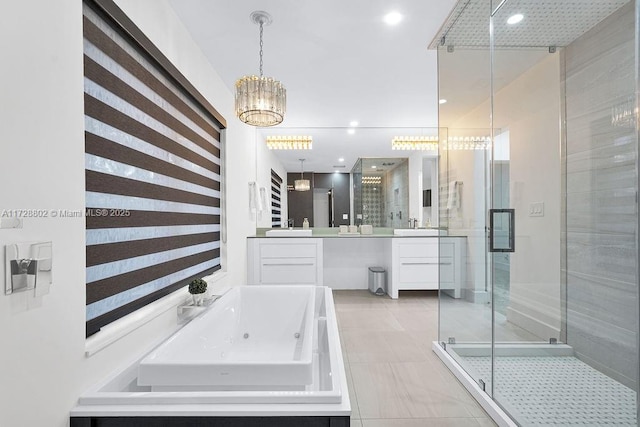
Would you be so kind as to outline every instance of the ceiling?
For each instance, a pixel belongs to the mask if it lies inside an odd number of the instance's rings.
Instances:
[[[261,134],[310,133],[314,138],[313,150],[277,153],[286,170],[295,172],[300,170],[299,158],[306,158],[305,169],[320,172],[334,171],[340,157],[345,158],[346,171],[350,170],[358,157],[391,157],[390,140],[370,128],[417,128],[437,126],[437,86],[436,51],[427,49],[429,44],[455,4],[455,0],[241,0],[170,0],[170,4],[227,86],[232,90],[238,77],[259,73],[259,27],[248,18],[253,10],[264,10],[272,16],[274,23],[264,28],[264,75],[280,80],[287,88],[287,111],[283,125],[264,130]],[[403,19],[396,27],[383,23],[384,14],[394,10],[403,14]],[[358,122],[356,133],[351,135],[346,132],[352,120]],[[374,140],[380,140],[380,148]]]
[[[487,99],[490,92],[488,44],[489,11],[493,5],[500,5],[493,18],[496,47],[504,50],[498,55],[503,66],[493,66],[493,89],[498,90],[548,55],[549,46],[564,47],[630,0],[321,0],[169,0],[176,13],[227,86],[233,91],[236,79],[259,72],[259,27],[250,20],[251,11],[264,10],[272,16],[274,22],[264,28],[264,75],[280,80],[287,89],[287,111],[283,125],[257,130],[258,143],[264,142],[267,135],[310,135],[314,138],[313,150],[277,151],[276,155],[288,172],[300,172],[300,158],[305,158],[304,170],[317,172],[350,171],[359,157],[406,157],[406,153],[390,150],[393,136],[433,135],[438,124],[437,46],[444,35],[445,41],[440,60],[448,72],[440,76],[441,96],[447,99],[440,112],[440,126],[446,126]],[[403,19],[396,27],[385,24],[382,17],[391,10],[403,14]],[[505,25],[506,19],[514,13],[524,13],[525,19],[516,26]],[[358,121],[358,127],[348,133],[350,121]]]

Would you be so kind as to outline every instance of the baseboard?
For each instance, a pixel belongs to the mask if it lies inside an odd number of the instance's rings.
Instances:
[[[490,298],[488,292],[483,290],[479,291],[471,289],[465,289],[464,291],[463,298],[467,301],[474,303],[483,304],[488,303]]]
[[[551,338],[559,339],[560,335],[560,330],[527,314],[524,313],[511,307],[507,307],[507,320],[517,326],[539,337],[543,341],[547,341]]]

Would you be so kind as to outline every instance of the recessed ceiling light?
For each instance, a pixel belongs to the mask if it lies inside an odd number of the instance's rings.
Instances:
[[[349,125],[349,126],[353,127],[357,127],[359,124],[359,122],[354,120],[355,121],[351,121]]]
[[[511,25],[517,24],[518,23],[522,21],[524,16],[523,15],[518,13],[513,15],[507,19],[507,23]]]
[[[396,25],[401,21],[403,17],[400,13],[396,11],[394,11],[387,13],[384,17],[384,22],[389,25]]]
[[[439,102],[439,104],[443,104],[447,103],[447,100],[445,99],[440,99]]]
[[[371,167],[372,169],[376,169],[378,167],[376,165],[372,165]]]
[[[339,158],[338,160],[339,162],[343,162],[346,160],[343,158]]]
[[[355,129],[352,128],[347,130],[348,134],[355,134]]]

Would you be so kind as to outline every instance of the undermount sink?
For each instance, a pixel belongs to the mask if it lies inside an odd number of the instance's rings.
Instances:
[[[443,235],[445,231],[433,228],[435,229],[394,229],[394,236],[434,236]]]
[[[268,237],[308,237],[312,236],[312,229],[279,229],[277,230],[272,230],[266,231],[265,235]]]

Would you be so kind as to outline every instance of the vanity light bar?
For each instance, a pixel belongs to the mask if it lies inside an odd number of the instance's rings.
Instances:
[[[268,148],[272,150],[305,150],[312,149],[312,136],[267,136],[266,141]]]
[[[392,150],[438,150],[438,136],[397,136],[392,139]]]
[[[394,137],[392,141],[392,150],[429,150],[436,151],[439,147],[439,141],[437,136],[415,136],[411,137]],[[459,137],[455,136],[447,139],[445,144],[441,145],[444,150],[482,150],[491,148],[491,138],[487,136],[471,136]]]
[[[362,184],[377,184],[377,185],[381,184],[382,180],[382,177],[378,176],[363,176],[362,179]]]
[[[477,136],[455,137],[455,136],[449,138],[446,145],[442,148],[450,150],[483,150],[491,148],[491,138],[487,136]]]

